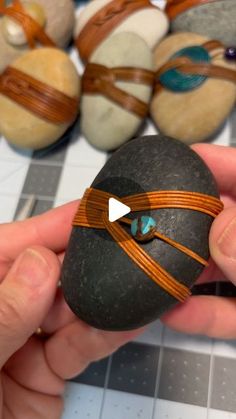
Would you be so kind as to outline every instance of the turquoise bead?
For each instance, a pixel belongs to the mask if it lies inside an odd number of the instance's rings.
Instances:
[[[152,217],[148,216],[142,216],[133,220],[131,226],[131,233],[134,238],[138,241],[147,241],[153,238],[156,230],[156,222]]]
[[[160,77],[160,81],[163,86],[169,90],[176,92],[186,92],[196,88],[200,86],[207,78],[206,76],[197,75],[191,74],[185,74],[179,70],[175,69],[170,69],[163,73]],[[183,57],[191,58],[192,62],[199,63],[207,63],[211,60],[210,56],[208,52],[204,47],[200,46],[193,46],[191,47],[183,48],[172,56],[171,59],[174,59],[178,57]]]

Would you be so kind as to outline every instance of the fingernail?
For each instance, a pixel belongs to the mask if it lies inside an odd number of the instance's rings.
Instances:
[[[27,284],[27,286],[37,287],[42,285],[45,280],[49,276],[50,268],[47,262],[40,253],[33,249],[27,249],[22,255],[17,262],[13,269],[14,273],[14,277],[18,280],[22,281]]]
[[[236,217],[234,217],[225,229],[218,240],[217,243],[219,249],[222,254],[232,259],[236,259]]]

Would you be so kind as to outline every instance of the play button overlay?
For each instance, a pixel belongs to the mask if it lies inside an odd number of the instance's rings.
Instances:
[[[131,208],[116,199],[112,198],[110,198],[109,201],[109,207],[108,212],[109,220],[110,222],[114,222],[118,220],[131,212]]]
[[[138,216],[147,215],[145,216],[151,215],[152,211],[148,210],[136,212],[122,201],[122,197],[124,197],[139,194],[144,194],[144,202],[147,208],[150,208],[150,204],[148,198],[145,198],[146,192],[142,187],[131,179],[120,176],[121,177],[112,177],[102,178],[102,176],[98,176],[90,187],[92,188],[101,190],[111,194],[107,201],[107,214],[109,222],[112,223],[117,222],[128,234],[131,239],[132,237],[131,230],[131,226],[122,221],[123,216],[132,220]],[[89,234],[93,236],[98,236],[103,239],[114,243],[114,239],[105,229],[93,228]],[[91,216],[91,225],[93,221],[93,216],[89,205],[86,209],[88,222]],[[93,196],[91,194],[91,201],[93,200]]]

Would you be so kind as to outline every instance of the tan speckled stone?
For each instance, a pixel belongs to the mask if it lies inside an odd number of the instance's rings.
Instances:
[[[111,150],[116,148],[135,135],[142,121],[136,114],[127,111],[114,102],[101,95],[95,94],[93,95],[83,94],[81,104],[81,127],[82,131],[89,142],[96,147],[103,150]],[[153,59],[151,51],[143,40],[133,33],[121,33],[107,39],[95,52],[91,58],[91,62],[97,63],[110,67],[133,67],[144,68],[149,70],[153,70]],[[152,87],[143,84],[120,82],[115,82],[116,86],[140,99],[146,103],[149,103],[151,97]]]
[[[0,131],[6,138],[10,142],[18,147],[36,149],[42,148],[51,144],[61,137],[70,124],[55,124],[47,122],[0,93]],[[11,66],[18,69],[43,82],[72,97],[80,96],[80,82],[78,74],[74,65],[66,53],[60,50],[52,48],[40,48],[26,53],[15,61]]]
[[[158,93],[154,97],[151,104],[151,115],[159,130],[165,134],[174,138],[181,140],[186,143],[192,143],[205,140],[212,136],[221,126],[230,113],[235,103],[236,97],[236,86],[234,83],[220,79],[212,78],[208,78],[201,86],[191,91],[183,93],[176,93],[164,88]],[[186,47],[202,44],[209,40],[201,35],[189,33],[179,33],[168,37],[159,44],[154,53],[155,69],[160,68],[163,64],[167,62],[172,55],[179,50]],[[222,58],[215,58],[211,61],[216,65],[232,67],[236,69],[236,65],[230,64]]]
[[[46,25],[44,29],[48,36],[55,42],[57,46],[62,48],[66,46],[70,40],[72,36],[73,31],[75,22],[75,8],[73,0],[34,0],[40,5],[41,5],[45,13],[46,19]],[[26,45],[20,47],[14,46],[8,43],[4,35],[2,26],[3,22],[3,17],[0,20],[0,72],[1,72],[18,57],[25,53],[28,50],[28,46]]]
[[[128,17],[121,23],[115,28],[109,36],[117,34],[123,32],[131,32],[136,34],[142,38],[147,44],[149,48],[153,49],[161,39],[165,36],[168,31],[169,27],[169,22],[167,17],[165,13],[161,10],[157,8],[145,8],[134,13]],[[75,29],[75,38],[76,38],[89,20],[92,17],[102,8],[113,0],[94,0],[89,3],[78,17]]]

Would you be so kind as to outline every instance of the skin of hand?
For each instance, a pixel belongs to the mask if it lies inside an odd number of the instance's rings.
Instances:
[[[130,332],[107,332],[99,331],[87,325],[74,316],[66,304],[57,285],[59,280],[61,263],[71,230],[71,223],[79,202],[73,202],[26,221],[0,225],[0,419],[58,419],[62,416],[65,380],[77,375],[81,372],[92,362],[107,356],[111,353],[143,331],[143,329]],[[36,336],[35,332],[39,326],[50,336],[43,340]]]
[[[204,283],[214,281],[230,281],[236,285],[236,149],[229,147],[206,144],[195,144],[192,148],[196,151],[205,162],[212,172],[217,182],[221,197],[224,204],[224,209],[214,221],[210,233],[209,241],[211,257],[209,267],[204,270],[197,283]],[[162,321],[168,326],[178,331],[193,334],[199,334],[226,339],[236,339],[236,298],[226,298],[218,296],[192,296],[183,304],[178,304],[175,308],[168,312],[162,317]]]
[[[60,275],[60,269],[71,230],[71,223],[79,202],[73,202],[26,221],[0,225],[0,370],[1,374],[0,399],[0,419],[60,419],[63,407],[62,397],[66,380],[82,372],[90,362],[103,358],[145,330],[118,333],[98,331],[87,325],[74,316],[66,304],[57,285]],[[212,259],[208,268],[204,270],[198,282],[209,282],[223,277],[236,283],[235,271],[236,267],[236,150],[227,147],[203,144],[192,147],[205,161],[215,176],[226,208],[214,221],[210,234],[210,247]],[[193,296],[163,316],[164,323],[179,331],[228,338],[236,338],[236,299],[211,296]],[[46,340],[39,339],[34,333],[40,325],[49,336]]]

